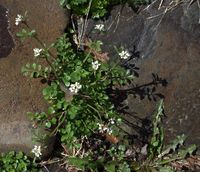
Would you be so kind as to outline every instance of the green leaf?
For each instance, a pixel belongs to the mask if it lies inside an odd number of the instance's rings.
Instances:
[[[71,106],[71,107],[68,112],[70,119],[74,119],[76,116],[79,109],[77,106]]]
[[[163,100],[161,100],[158,104],[157,109],[153,115],[153,135],[151,139],[150,143],[148,147],[148,158],[152,160],[154,157],[162,155],[161,154],[161,153],[163,146],[164,135],[162,123],[162,118],[164,115],[164,109]]]
[[[106,172],[115,172],[116,170],[115,171],[116,167],[116,163],[110,162],[111,163],[107,163],[105,166],[105,168]]]
[[[70,84],[71,77],[66,73],[64,73],[64,77],[62,79],[66,87],[68,87]]]
[[[120,164],[119,165],[120,171],[123,172],[131,172],[131,170],[128,164],[126,163],[128,162],[123,162],[123,165],[122,163]]]
[[[57,119],[56,118],[52,118],[51,121],[51,123],[55,125],[57,123]]]
[[[175,172],[172,167],[168,166],[163,166],[165,167],[160,167],[159,172]]]
[[[31,37],[35,36],[36,35],[36,31],[35,30],[31,30],[33,31],[28,32],[28,36]]]
[[[55,109],[53,107],[49,107],[48,110],[48,114],[52,114],[55,113]]]
[[[25,40],[25,38],[30,37],[32,37],[36,35],[36,31],[35,30],[29,31],[25,29],[22,29],[21,32],[16,33],[16,36],[20,38],[22,42],[23,41]]]
[[[17,160],[18,159],[22,159],[24,155],[21,151],[16,155]]]
[[[69,164],[73,165],[83,170],[84,170],[85,167],[88,163],[87,159],[83,159],[76,157],[78,158],[68,158],[68,160]]]
[[[71,76],[71,81],[74,82],[76,82],[80,80],[81,79],[80,72],[81,71],[75,71],[71,73],[70,78]]]
[[[191,146],[187,148],[187,151],[189,155],[192,155],[194,152],[195,151],[197,150],[197,146],[195,144],[191,145]]]
[[[47,128],[51,128],[51,122],[49,121],[45,123],[45,125]]]
[[[37,67],[37,65],[38,64],[34,63],[33,62],[32,67],[35,71]]]
[[[158,158],[160,158],[170,153],[170,151],[175,151],[178,147],[179,145],[183,145],[184,141],[185,141],[186,137],[183,133],[182,135],[175,137],[177,138],[173,140],[171,144],[166,147],[168,148],[165,148],[165,149],[162,153],[158,155]]]
[[[194,152],[195,150],[196,152],[197,146],[193,144],[194,145],[189,146],[187,149],[179,150],[178,153],[178,157],[183,159],[186,158],[187,155],[191,156]]]

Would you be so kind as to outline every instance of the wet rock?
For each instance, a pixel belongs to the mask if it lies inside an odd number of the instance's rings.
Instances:
[[[138,15],[133,12],[130,7],[126,6],[122,9],[119,5],[111,12],[111,16],[104,23],[108,30],[106,34],[96,34],[89,32],[90,37],[101,40],[105,43],[103,49],[113,56],[117,58],[116,53],[113,47],[114,45],[118,47],[123,46],[132,52],[133,56],[130,63],[134,64],[141,69],[138,70],[139,77],[135,79],[134,83],[133,91],[124,102],[129,107],[128,112],[132,115],[129,115],[128,120],[140,134],[148,133],[148,126],[145,131],[144,124],[150,119],[156,105],[155,101],[164,96],[165,110],[167,117],[164,119],[166,132],[166,141],[169,142],[178,134],[185,133],[188,137],[187,143],[194,143],[200,146],[200,129],[199,125],[200,121],[199,115],[200,109],[200,91],[199,87],[200,83],[200,57],[200,32],[198,4],[195,2],[189,8],[187,3],[180,5],[164,15],[162,15],[165,9],[158,11],[158,4],[152,5]],[[89,31],[95,23],[92,20]],[[136,132],[127,128],[131,134]]]
[[[0,5],[0,27],[1,25],[0,30],[0,58],[5,57],[9,55],[11,51],[14,46],[14,41],[10,33],[9,32],[9,27],[8,14],[8,10],[4,7]]]
[[[17,14],[24,14],[27,10],[29,18],[29,23],[34,29],[38,31],[39,37],[47,44],[54,42],[56,38],[62,34],[68,22],[68,16],[65,11],[59,6],[59,2],[56,0],[19,0],[15,1],[9,0],[0,0],[1,4],[8,10],[8,17],[10,24],[9,32],[15,41],[16,46],[8,56],[0,59],[0,130],[0,152],[11,150],[22,150],[28,154],[36,143],[32,142],[33,134],[32,124],[26,113],[29,112],[38,112],[45,111],[48,106],[44,100],[42,94],[42,90],[45,85],[41,84],[40,80],[26,78],[21,73],[21,67],[27,63],[33,61],[33,48],[41,46],[38,43],[32,40],[26,40],[22,45],[15,35],[22,28],[15,25],[15,19]],[[48,154],[52,149],[52,144],[47,143],[46,146],[49,146],[43,154]],[[43,137],[45,130],[39,132]],[[5,22],[5,26],[1,26],[2,28],[7,27]],[[53,143],[51,139],[47,141]],[[8,47],[13,45],[9,43]],[[2,50],[1,45],[0,50]]]

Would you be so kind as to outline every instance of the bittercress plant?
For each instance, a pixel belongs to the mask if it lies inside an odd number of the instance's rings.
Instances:
[[[145,159],[136,161],[137,156],[127,157],[127,149],[126,145],[119,141],[122,131],[120,127],[121,119],[109,95],[109,90],[117,89],[132,82],[134,78],[130,71],[120,66],[120,63],[130,59],[132,54],[126,49],[122,47],[120,48],[115,47],[118,54],[118,58],[114,63],[109,61],[106,53],[102,53],[101,46],[103,44],[100,40],[93,41],[83,36],[79,39],[80,35],[78,34],[80,30],[76,31],[71,27],[69,33],[64,34],[49,46],[39,39],[38,33],[27,24],[27,12],[24,16],[19,13],[14,24],[26,26],[17,35],[23,42],[27,37],[32,38],[39,42],[39,46],[34,48],[32,53],[35,62],[31,64],[29,63],[22,67],[22,73],[26,76],[33,78],[39,78],[46,83],[45,87],[42,92],[44,99],[48,102],[49,106],[45,112],[29,112],[28,114],[34,122],[34,127],[39,127],[44,128],[50,131],[50,136],[55,135],[59,136],[62,145],[67,153],[67,163],[74,165],[83,170],[91,170],[95,171],[100,167],[106,171],[110,172],[151,171],[174,171],[170,163],[184,159],[192,154],[196,149],[195,144],[185,149],[177,149],[184,144],[185,135],[180,136],[170,145],[164,147],[164,130],[162,124],[162,120],[164,113],[163,100],[160,101],[158,107],[153,116],[152,123],[152,136],[150,141],[147,146],[147,154]],[[110,2],[109,0],[97,1],[99,0],[60,0],[60,4],[70,9],[82,23],[84,29],[81,30],[84,34],[87,24],[88,17],[99,18],[105,15],[106,9]],[[0,160],[0,166],[3,166],[8,171],[13,168],[18,169],[22,171],[32,165],[25,155],[21,153],[17,154],[11,153],[7,155],[3,155]],[[41,147],[36,145],[31,152],[35,155],[35,160],[41,156]],[[106,30],[103,24],[98,24],[93,28],[100,33]],[[96,147],[91,145],[92,141],[97,142]],[[17,162],[11,160],[17,158]],[[73,41],[69,38],[73,37]],[[86,143],[85,148],[82,147]]]
[[[28,113],[37,124],[52,130],[51,135],[59,134],[61,138],[61,142],[66,145],[68,149],[78,146],[81,138],[85,136],[90,137],[92,134],[99,133],[99,124],[107,126],[109,123],[110,119],[115,119],[119,118],[114,106],[107,93],[108,88],[111,88],[129,83],[133,79],[133,75],[127,70],[126,70],[117,64],[111,64],[95,56],[92,51],[100,52],[102,42],[98,41],[93,43],[90,39],[89,47],[91,51],[86,52],[78,51],[72,47],[68,34],[65,34],[56,40],[57,41],[49,47],[39,41],[41,47],[33,48],[33,55],[37,61],[32,64],[26,64],[22,69],[23,75],[35,78],[40,78],[47,81],[48,85],[43,90],[43,95],[45,100],[48,101],[49,105],[47,112]],[[108,125],[108,129],[103,131],[105,133],[109,131],[109,134],[115,133]],[[39,40],[38,35],[34,33],[31,37]],[[29,32],[30,28],[29,25],[26,31],[29,38]],[[55,54],[51,54],[51,48],[56,50]],[[24,35],[17,34],[17,36],[24,38]],[[43,61],[47,61],[45,66]],[[28,25],[27,21],[25,26]]]

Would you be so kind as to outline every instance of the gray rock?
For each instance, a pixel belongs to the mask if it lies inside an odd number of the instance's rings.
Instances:
[[[6,58],[1,58],[0,61],[0,127],[0,152],[12,150],[21,150],[29,154],[34,145],[32,141],[33,132],[32,124],[26,113],[29,112],[38,112],[45,111],[48,106],[44,100],[42,94],[42,90],[45,85],[41,84],[40,80],[27,78],[22,75],[21,71],[21,67],[27,63],[33,61],[33,48],[40,47],[38,43],[32,40],[26,40],[22,45],[15,35],[22,28],[15,25],[15,19],[17,14],[24,14],[27,10],[29,18],[29,23],[33,28],[37,30],[41,39],[48,44],[53,43],[57,37],[59,37],[63,32],[68,22],[68,16],[64,9],[59,6],[59,2],[56,0],[19,0],[15,1],[9,0],[1,0],[1,5],[8,10],[8,17],[10,24],[9,30],[8,31],[12,37],[8,46],[12,45],[13,39],[15,43],[15,47]],[[46,155],[50,153],[52,149],[52,141],[51,139],[46,143],[47,149],[44,150],[43,154]],[[38,131],[43,135],[45,131]],[[0,18],[0,24],[2,19]],[[41,142],[36,144],[42,144]],[[2,50],[1,46],[0,50]]]
[[[185,133],[188,137],[187,142],[200,145],[200,129],[199,125],[200,121],[199,115],[200,109],[200,79],[200,57],[200,36],[199,11],[197,1],[188,8],[188,4],[182,4],[173,10],[164,15],[155,16],[162,13],[164,9],[158,10],[158,4],[151,5],[147,10],[143,10],[137,15],[127,6],[121,9],[121,6],[117,6],[112,10],[111,15],[104,23],[105,23],[106,28],[109,28],[105,34],[95,34],[92,32],[88,32],[89,36],[93,38],[102,40],[104,44],[103,50],[108,52],[111,57],[115,56],[117,59],[116,53],[113,47],[114,45],[118,47],[125,46],[129,51],[134,50],[132,62],[141,69],[137,72],[139,73],[139,77],[135,79],[133,84],[137,84],[133,89],[133,93],[123,102],[129,106],[128,112],[132,114],[127,117],[129,125],[131,123],[134,129],[132,130],[126,126],[125,127],[127,131],[133,135],[138,133],[148,134],[149,128],[144,128],[149,124],[149,120],[155,108],[156,103],[153,99],[153,94],[157,99],[161,94],[165,96],[165,110],[167,117],[164,119],[166,132],[166,142],[171,141],[178,134]],[[157,87],[151,80],[153,73],[166,80],[169,84],[165,87]],[[93,26],[94,22],[90,21],[89,31]],[[121,10],[119,17],[117,17],[118,13]],[[162,85],[167,85],[163,81]],[[152,19],[147,18],[154,16]],[[137,57],[140,53],[140,58]],[[155,86],[155,89],[151,89]]]

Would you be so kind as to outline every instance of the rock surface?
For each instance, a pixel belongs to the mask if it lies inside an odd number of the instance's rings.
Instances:
[[[10,53],[12,49],[13,47],[14,49],[14,42],[10,33],[9,34],[9,30],[8,27],[9,29],[8,14],[8,10],[2,6],[0,4],[0,26],[1,24],[0,31],[0,58],[3,57],[5,57],[10,54]]]
[[[104,23],[107,30],[106,34],[96,34],[89,32],[94,26],[95,22],[91,20],[88,29],[89,36],[93,38],[102,40],[104,44],[103,50],[109,52],[111,57],[117,57],[116,52],[113,46],[123,46],[130,51],[132,51],[133,57],[131,61],[140,68],[138,72],[139,76],[133,84],[137,84],[134,94],[130,95],[125,102],[129,107],[128,112],[132,115],[127,118],[133,125],[138,132],[148,133],[148,127],[145,131],[144,125],[150,119],[156,104],[152,99],[164,96],[165,110],[167,117],[164,119],[166,132],[166,141],[169,142],[178,134],[185,133],[188,137],[187,142],[200,145],[200,129],[199,125],[200,121],[200,79],[200,48],[200,26],[198,22],[199,13],[198,6],[196,2],[188,8],[188,4],[181,4],[176,8],[169,12],[163,15],[164,10],[158,10],[158,4],[151,5],[150,7],[142,11],[137,15],[133,12],[131,8],[127,6],[123,7],[117,5],[111,13],[111,16]],[[161,83],[164,87],[158,87],[155,83],[151,81],[152,73],[154,74],[154,79],[158,76],[163,79]],[[133,134],[136,131],[128,131]],[[165,8],[169,4],[164,4]]]
[[[5,19],[5,10],[0,10],[0,22],[2,25],[3,19],[5,24],[0,28],[0,38],[4,38],[4,34],[1,29],[10,34],[12,38],[8,36],[9,40],[5,45],[5,40],[0,39],[0,50],[2,55],[3,48],[12,48],[15,43],[15,48],[8,52],[11,54],[6,53],[7,57],[0,59],[0,131],[0,152],[10,150],[21,150],[27,153],[33,148],[32,135],[33,137],[32,129],[32,125],[26,113],[28,112],[40,112],[46,110],[47,105],[43,99],[41,91],[44,86],[40,82],[40,80],[31,79],[24,77],[21,73],[21,67],[27,63],[33,61],[33,48],[38,47],[40,45],[32,40],[26,40],[22,45],[15,35],[22,28],[15,25],[15,19],[17,14],[24,14],[27,10],[29,18],[29,23],[38,33],[40,38],[48,44],[52,43],[58,37],[63,33],[68,21],[68,17],[64,10],[59,5],[58,0],[19,0],[15,1],[11,0],[0,0],[1,7],[0,9],[8,9],[8,17],[10,24],[8,29]],[[50,149],[45,153],[49,153]]]

